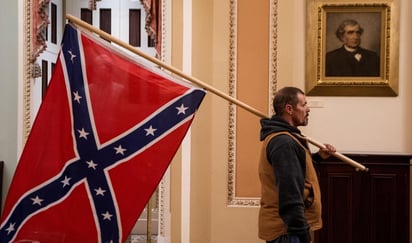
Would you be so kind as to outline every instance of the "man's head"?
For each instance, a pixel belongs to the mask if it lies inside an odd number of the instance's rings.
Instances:
[[[290,125],[295,127],[300,126],[306,126],[308,123],[308,117],[310,110],[308,106],[304,92],[298,88],[294,87],[285,87],[276,92],[273,102],[273,106],[276,116],[279,116],[286,120]]]
[[[342,22],[339,26],[336,32],[336,35],[339,40],[346,46],[350,48],[357,48],[360,44],[361,40],[361,36],[363,32],[363,28],[361,28],[358,22],[354,20],[350,19]]]

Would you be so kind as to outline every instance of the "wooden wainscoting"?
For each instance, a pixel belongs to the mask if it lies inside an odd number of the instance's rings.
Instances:
[[[410,203],[410,163],[412,155],[382,155],[370,154],[366,155],[344,154],[347,156],[365,165],[370,170],[366,172],[357,172],[354,168],[343,163],[334,158],[322,163],[319,167],[319,177],[322,193],[323,219],[324,227],[315,233],[315,243],[386,243],[390,242],[403,243],[409,243]]]

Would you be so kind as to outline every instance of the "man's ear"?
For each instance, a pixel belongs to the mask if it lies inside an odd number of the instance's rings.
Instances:
[[[292,105],[288,104],[286,104],[285,109],[285,110],[290,116],[293,112],[293,108]]]

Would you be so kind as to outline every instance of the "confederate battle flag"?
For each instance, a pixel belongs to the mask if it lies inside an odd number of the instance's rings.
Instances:
[[[175,78],[158,69],[136,61],[118,51],[110,43],[83,32],[70,25],[66,25],[60,53],[48,91],[41,106],[22,154],[8,193],[1,221],[0,242],[88,242],[124,242],[159,182],[181,143],[205,94],[203,90]]]

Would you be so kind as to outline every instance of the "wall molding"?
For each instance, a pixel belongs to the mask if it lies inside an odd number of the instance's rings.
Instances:
[[[229,108],[228,145],[229,143],[228,156],[228,189],[227,202],[228,206],[241,207],[255,207],[259,206],[259,198],[255,197],[241,197],[236,194],[236,149],[237,151],[236,144],[237,139],[236,134],[237,129],[236,110],[236,106],[230,103]],[[269,38],[269,70],[268,77],[269,93],[267,94],[268,100],[269,105],[277,88],[277,51],[278,15],[277,11],[278,7],[278,0],[270,0],[270,13]],[[238,10],[238,0],[231,0],[230,3],[229,23],[230,27],[229,38],[229,95],[236,98],[237,96],[237,78],[238,74],[237,69],[237,40],[238,36],[237,32]],[[271,113],[271,109],[267,112]]]

